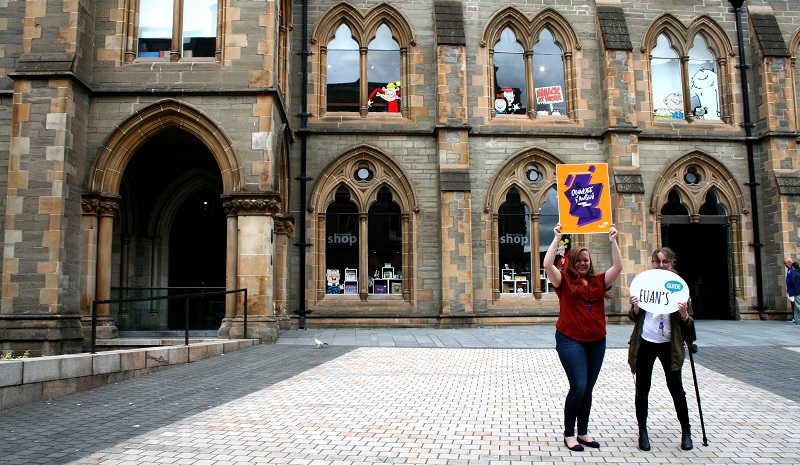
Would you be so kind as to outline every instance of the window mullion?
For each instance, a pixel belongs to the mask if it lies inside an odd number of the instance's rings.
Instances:
[[[360,70],[359,95],[360,117],[367,117],[369,109],[368,102],[368,96],[369,92],[368,85],[368,76],[367,61],[368,47],[360,46],[359,49],[360,55],[359,64]]]
[[[566,100],[567,115],[573,120],[577,118],[576,112],[577,92],[577,84],[575,81],[575,77],[572,56],[572,51],[562,53],[564,54],[562,58],[564,65],[565,78],[564,83],[564,93]]]
[[[225,0],[219,0],[217,3],[217,18],[216,31],[215,54],[215,62],[220,63],[222,62],[222,41],[223,29],[222,25],[224,21],[224,13],[225,11],[224,6]],[[283,14],[287,14],[285,11]],[[288,35],[288,31],[286,34]]]
[[[689,56],[681,56],[680,60],[682,95],[683,95],[684,119],[691,121],[694,120],[691,105],[691,98],[688,67],[689,60]]]
[[[139,0],[128,0],[128,4],[124,13],[127,15],[126,22],[127,27],[126,30],[126,41],[124,55],[124,63],[132,63],[135,59],[137,54],[136,49],[138,33],[138,22]]]
[[[359,239],[358,243],[359,247],[359,274],[358,272],[359,280],[360,297],[363,302],[367,299],[368,291],[369,270],[368,269],[368,247],[369,243],[368,236],[368,232],[367,213],[363,211],[359,213]]]
[[[535,92],[534,91],[535,87],[533,67],[533,54],[532,50],[526,50],[524,53],[524,61],[526,80],[526,103],[527,113],[529,118],[536,118]]]
[[[539,213],[533,213],[530,216],[531,248],[531,291],[538,299],[542,291],[541,286],[540,257],[539,253],[540,248]]]
[[[183,4],[183,0],[173,0],[173,21],[171,45],[170,58],[171,63],[179,61],[181,57],[182,41]]]

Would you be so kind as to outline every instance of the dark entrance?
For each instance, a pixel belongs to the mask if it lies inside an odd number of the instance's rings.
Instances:
[[[226,230],[225,216],[218,193],[203,189],[197,192],[185,201],[173,220],[169,244],[169,285],[174,288],[186,286],[186,289],[173,291],[170,293],[197,293],[203,290],[220,291],[225,289],[225,251]],[[215,296],[208,298],[192,298],[189,302],[189,328],[201,330],[218,329],[224,316],[224,296]],[[185,324],[185,302],[181,299],[171,299],[170,303],[169,324],[170,329],[183,329]]]
[[[126,168],[124,175],[125,198],[129,211],[130,225],[125,232],[139,240],[131,243],[148,244],[151,235],[158,236],[162,254],[156,267],[150,261],[150,251],[141,246],[132,255],[131,286],[148,287],[155,283],[156,288],[146,295],[171,295],[225,290],[226,220],[221,201],[222,183],[219,168],[212,154],[205,144],[192,134],[178,129],[168,129],[148,140],[138,151]],[[193,330],[218,330],[224,315],[224,296],[189,299],[189,328]],[[150,327],[132,328],[130,330],[153,329],[183,330],[185,324],[186,306],[184,298],[159,302],[156,311],[148,310],[141,319],[150,323]],[[157,275],[150,276],[154,269]]]
[[[692,300],[693,316],[697,319],[735,319],[735,310],[731,295],[730,274],[729,224],[688,223],[689,217],[671,218],[662,218],[662,236],[663,244],[673,249],[678,257],[677,270],[689,286]],[[713,220],[724,220],[725,218],[717,217]]]

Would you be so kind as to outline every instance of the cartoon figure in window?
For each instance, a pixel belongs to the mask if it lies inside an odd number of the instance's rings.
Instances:
[[[372,91],[369,97],[368,106],[372,107],[374,97],[379,97],[387,102],[387,112],[399,112],[400,90],[401,84],[399,80],[394,83],[389,83],[385,86],[381,88],[377,88]]]
[[[692,94],[693,102],[696,98],[699,102],[697,106],[702,107],[706,110],[704,114],[713,119],[718,119],[720,115],[718,106],[717,83],[717,74],[712,70],[701,68],[691,77],[691,88],[694,93]]]
[[[496,98],[494,104],[494,108],[497,114],[505,114],[508,107],[508,104],[503,94],[502,93],[496,94]]]
[[[506,114],[512,114],[521,109],[521,105],[519,103],[515,103],[516,97],[514,89],[508,86],[506,86],[501,89],[501,92],[507,103],[506,110]]]
[[[705,119],[705,115],[708,113],[708,109],[705,107],[701,107],[699,106],[694,108],[693,112],[695,119]]]
[[[680,119],[684,118],[683,111],[683,98],[681,94],[677,93],[670,93],[665,97],[663,101],[666,106],[656,109],[655,113],[657,117],[665,118]]]
[[[326,269],[326,279],[327,283],[326,290],[326,294],[342,294],[342,287],[340,283],[340,269]]]
[[[565,236],[559,241],[558,246],[556,253],[556,258],[555,265],[557,269],[562,270],[564,269],[570,250],[570,238]]]

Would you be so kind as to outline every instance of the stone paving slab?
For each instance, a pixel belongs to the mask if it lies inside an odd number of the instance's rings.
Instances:
[[[0,464],[109,464],[114,465],[171,464],[247,464],[324,465],[388,463],[446,465],[511,465],[533,463],[703,464],[800,464],[800,399],[796,397],[800,343],[782,348],[769,343],[790,334],[800,336],[799,327],[760,325],[761,334],[758,345],[702,347],[695,357],[708,443],[704,448],[689,361],[683,373],[689,400],[695,450],[679,450],[680,431],[660,369],[656,367],[651,398],[650,435],[653,450],[644,453],[636,448],[636,427],[633,403],[633,383],[623,346],[609,349],[595,392],[591,432],[603,445],[600,450],[569,452],[561,442],[561,415],[567,383],[554,349],[381,347],[379,339],[370,348],[330,345],[323,349],[297,344],[261,345],[125,381],[0,413],[3,435],[0,445]]]

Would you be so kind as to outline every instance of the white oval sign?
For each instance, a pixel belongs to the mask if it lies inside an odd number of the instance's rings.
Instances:
[[[687,283],[677,274],[670,271],[658,269],[651,269],[636,276],[630,284],[631,295],[639,298],[639,307],[655,314],[666,314],[678,311],[678,302],[687,302],[690,296]]]

